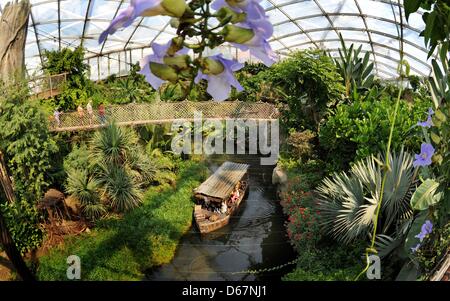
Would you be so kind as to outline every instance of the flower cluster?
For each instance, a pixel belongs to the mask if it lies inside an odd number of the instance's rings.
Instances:
[[[416,246],[411,248],[411,251],[414,253],[418,251],[424,239],[431,233],[433,229],[433,225],[430,220],[426,220],[424,224],[423,224],[421,228],[421,232],[414,237],[417,238],[418,238],[420,242]]]
[[[153,88],[159,89],[164,82],[180,83],[188,97],[193,84],[205,80],[209,83],[207,91],[216,101],[222,101],[228,98],[233,87],[240,91],[244,90],[233,74],[244,66],[236,61],[227,59],[221,54],[203,57],[205,50],[212,49],[227,42],[243,51],[248,51],[269,67],[276,62],[276,56],[268,42],[273,33],[273,28],[263,8],[260,4],[261,0],[196,0],[189,1],[180,0],[131,0],[129,7],[118,15],[101,35],[98,42],[103,43],[108,35],[113,34],[119,29],[131,25],[137,17],[163,15],[172,17],[172,26],[177,28],[177,37],[163,45],[154,43],[150,46],[154,52],[140,61],[141,71]],[[216,23],[210,22],[211,18],[215,19]],[[199,42],[193,43],[195,36]],[[191,50],[194,55],[189,55]]]
[[[293,247],[299,252],[303,252],[305,248],[314,247],[321,236],[319,233],[320,231],[319,221],[320,217],[320,213],[316,208],[313,195],[304,182],[299,178],[295,177],[295,178],[290,179],[285,192],[281,193],[280,198],[284,213],[288,215],[288,220],[286,224],[287,232],[288,236]]]
[[[415,155],[415,161],[413,162],[413,166],[416,167],[424,167],[428,166],[432,164],[432,158],[435,152],[435,150],[432,144],[430,143],[423,143],[421,146],[421,153]],[[418,122],[418,126],[420,126],[425,129],[426,128],[430,128],[434,125],[433,124],[432,118],[435,112],[434,112],[432,108],[429,108],[427,118],[427,120]]]

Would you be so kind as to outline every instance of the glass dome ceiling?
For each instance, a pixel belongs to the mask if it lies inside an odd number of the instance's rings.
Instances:
[[[362,45],[362,51],[370,53],[377,75],[382,78],[391,79],[396,77],[396,72],[400,57],[398,48],[402,45],[406,59],[411,66],[411,72],[420,76],[428,76],[430,72],[430,65],[423,39],[419,35],[424,26],[420,13],[412,14],[407,23],[404,14],[398,11],[404,1],[391,0],[264,0],[261,3],[266,10],[274,26],[275,32],[271,42],[273,49],[282,57],[297,49],[319,48],[324,49],[334,56],[338,55],[340,45],[338,33],[341,33],[348,46],[352,43]],[[151,41],[164,42],[175,35],[175,30],[169,26],[169,17],[138,18],[131,26],[108,37],[103,44],[98,44],[98,37],[116,15],[129,5],[129,0],[30,0],[32,6],[26,48],[26,62],[28,73],[32,74],[38,71],[41,64],[41,56],[44,49],[51,50],[67,47],[76,47],[82,43],[86,49],[86,58],[91,66],[91,79],[103,78],[111,74],[127,74],[130,65],[151,52],[149,46]],[[242,61],[254,59],[247,54],[230,47],[222,50],[229,56],[233,56]],[[9,0],[0,0],[0,15],[3,8]],[[400,29],[403,25],[403,40]]]

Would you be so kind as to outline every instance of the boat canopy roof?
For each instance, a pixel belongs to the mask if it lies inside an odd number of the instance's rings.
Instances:
[[[195,190],[195,194],[200,194],[205,196],[223,200],[229,197],[238,182],[241,181],[248,171],[249,165],[245,164],[230,162],[227,161],[221,165],[213,175],[212,175]]]

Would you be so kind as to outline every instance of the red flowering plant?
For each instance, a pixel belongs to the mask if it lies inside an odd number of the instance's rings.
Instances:
[[[287,234],[293,247],[299,252],[314,247],[320,239],[320,224],[319,220],[320,216],[320,212],[316,208],[315,199],[313,194],[310,190],[310,186],[308,181],[302,181],[301,177],[297,176],[290,179],[285,191],[280,194],[282,207],[285,214],[288,215],[288,219],[286,223]]]

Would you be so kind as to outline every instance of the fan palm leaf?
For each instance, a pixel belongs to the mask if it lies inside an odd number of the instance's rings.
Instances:
[[[373,226],[376,209],[381,199],[381,185],[384,172],[388,172],[384,190],[384,200],[381,207],[383,221],[379,224],[383,225],[383,234],[387,233],[396,222],[400,222],[412,214],[412,210],[410,206],[409,201],[413,193],[415,181],[411,155],[401,150],[399,154],[391,155],[391,171],[384,171],[377,162],[385,161],[380,155],[377,159],[372,156],[355,164],[349,172],[336,173],[331,177],[324,179],[317,188],[318,200],[318,205],[323,217],[323,224],[330,236],[341,242],[348,244],[357,239],[368,235]]]

